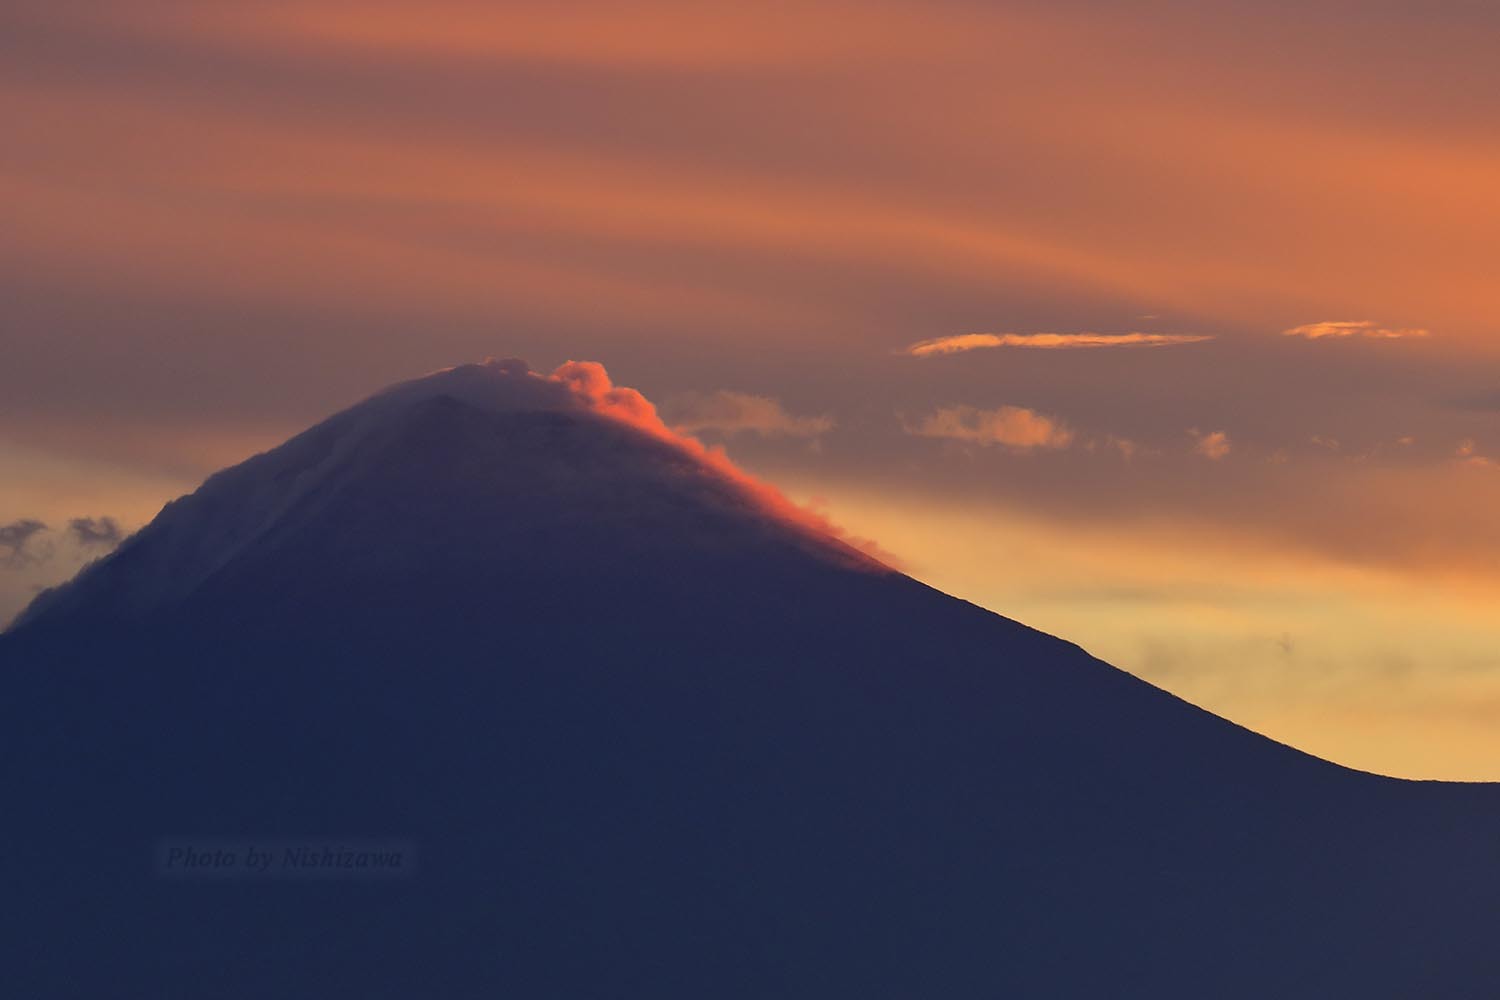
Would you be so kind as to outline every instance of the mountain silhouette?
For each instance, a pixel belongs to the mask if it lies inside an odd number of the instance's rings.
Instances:
[[[1500,990],[1500,789],[1488,785],[1400,781],[1338,767],[1233,725],[1044,634],[929,588],[659,421],[648,402],[584,362],[543,375],[508,361],[464,366],[396,386],[207,481],[70,583],[41,595],[0,638],[0,789],[6,808],[0,929],[8,991],[14,996],[517,998],[1480,997]],[[257,846],[277,856],[277,872],[180,867],[180,858]],[[361,855],[371,866],[400,852],[400,872],[341,865]]]

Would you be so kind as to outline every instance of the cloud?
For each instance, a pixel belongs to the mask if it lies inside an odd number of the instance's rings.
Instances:
[[[1195,343],[1212,340],[1213,336],[1140,333],[1106,334],[1087,332],[1072,333],[977,333],[948,336],[921,341],[908,346],[902,353],[917,357],[949,354],[987,348],[1012,347],[1039,349],[1088,349],[1122,347],[1156,347]]]
[[[1194,451],[1199,454],[1211,460],[1220,460],[1229,454],[1232,446],[1228,435],[1225,431],[1201,432],[1196,429],[1192,429],[1188,432],[1195,438]]]
[[[533,371],[520,359],[488,360],[481,364],[462,365],[390,387],[362,406],[398,405],[438,393],[491,410],[512,411],[540,410],[589,413],[625,424],[662,441],[688,455],[697,464],[721,476],[762,513],[815,536],[831,537],[849,547],[850,558],[884,565],[869,568],[887,569],[896,560],[871,540],[854,537],[822,515],[790,501],[775,488],[738,468],[721,449],[712,448],[668,425],[660,417],[655,406],[636,389],[614,385],[604,366],[596,362],[567,361],[548,375]]]
[[[680,432],[716,431],[724,434],[753,433],[765,437],[787,436],[794,437],[815,437],[830,430],[836,422],[829,416],[796,416],[788,413],[775,398],[722,390],[711,393],[689,393],[674,398],[667,407],[671,425]]]
[[[1424,338],[1430,336],[1430,330],[1419,328],[1385,328],[1369,320],[1354,321],[1326,321],[1297,326],[1283,331],[1283,336],[1313,339],[1360,337],[1371,339],[1393,339]]]
[[[1454,456],[1456,461],[1463,465],[1484,468],[1496,467],[1500,462],[1479,453],[1476,443],[1472,438],[1466,438],[1457,445]]]
[[[1141,451],[1138,442],[1111,434],[1106,436],[1105,444],[1118,450],[1121,456],[1127,460],[1134,458]]]
[[[988,411],[966,406],[953,406],[940,409],[925,418],[916,427],[908,427],[909,432],[919,436],[950,439],[985,445],[998,445],[1017,452],[1027,452],[1039,449],[1060,449],[1068,447],[1074,441],[1074,432],[1058,420],[1021,407],[1003,406]]]
[[[109,515],[97,518],[90,517],[74,518],[69,521],[68,532],[81,547],[111,549],[118,545],[124,536],[117,521]]]
[[[1465,410],[1488,411],[1500,410],[1500,389],[1496,389],[1474,393],[1454,400],[1451,405],[1458,409]]]
[[[15,569],[48,562],[58,555],[52,542],[39,543],[39,536],[50,533],[51,529],[47,523],[34,518],[23,518],[0,526],[0,566]],[[65,535],[79,550],[113,549],[125,536],[113,516],[73,518],[69,520]]]
[[[1082,449],[1091,454],[1102,450],[1115,452],[1122,458],[1127,461],[1131,460],[1138,455],[1146,453],[1140,443],[1132,439],[1111,434],[1106,434],[1101,438],[1089,438],[1081,444]]]
[[[23,566],[46,557],[45,554],[34,553],[28,549],[28,545],[35,536],[48,530],[48,526],[44,522],[33,519],[22,519],[0,526],[0,560],[5,566],[13,568]]]

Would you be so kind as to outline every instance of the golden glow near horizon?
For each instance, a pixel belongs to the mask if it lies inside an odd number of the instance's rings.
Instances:
[[[945,591],[1077,643],[1095,655],[1249,728],[1347,766],[1405,777],[1492,780],[1500,773],[1494,729],[1500,706],[1500,656],[1494,619],[1500,588],[1494,581],[1435,581],[1420,575],[1364,569],[1275,549],[1246,550],[1233,539],[1206,537],[1166,525],[1086,527],[1000,508],[957,505],[943,500],[845,489],[827,483],[803,486],[797,494],[816,497],[853,532],[881,539],[909,573]]]
[[[1500,778],[1499,625],[1488,612],[1500,587],[1500,150],[1500,72],[1493,54],[1500,8],[1307,2],[1292,10],[1239,0],[1208,5],[1162,0],[970,3],[904,0],[749,6],[710,2],[578,3],[157,0],[85,6],[17,0],[0,11],[0,297],[0,525],[108,514],[135,528],[176,492],[386,383],[456,362],[515,354],[543,370],[571,358],[596,359],[661,406],[665,419],[808,495],[826,494],[833,518],[899,554],[918,577],[1066,637],[1229,717],[1348,764],[1410,775]],[[58,547],[52,557],[0,566],[0,618],[90,553]]]

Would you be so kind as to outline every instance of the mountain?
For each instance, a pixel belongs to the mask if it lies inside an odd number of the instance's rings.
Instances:
[[[659,421],[640,394],[613,386],[599,365],[571,363],[546,376],[509,361],[459,367],[394,387],[209,480],[71,583],[40,596],[0,638],[0,792],[6,805],[0,922],[6,980],[14,996],[515,998],[1478,997],[1500,989],[1500,788],[1379,778],[1321,761],[1214,717],[1059,640],[926,587]],[[258,846],[276,861],[252,872],[243,852]]]

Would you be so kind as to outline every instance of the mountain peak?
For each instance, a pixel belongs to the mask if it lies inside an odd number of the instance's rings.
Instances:
[[[737,468],[724,453],[667,427],[641,392],[614,384],[601,363],[570,361],[545,374],[514,358],[443,369],[387,388],[270,450],[212,476],[194,493],[169,503],[151,524],[71,582],[39,596],[16,621],[136,620],[179,605],[207,589],[229,590],[255,564],[266,579],[332,580],[337,569],[363,566],[360,581],[432,571],[439,538],[453,543],[448,562],[499,561],[535,574],[556,560],[584,562],[622,575],[631,561],[674,553],[683,560],[791,548],[836,563],[884,571],[868,544],[848,539],[835,526]]]
[[[445,396],[494,412],[553,412],[588,413],[625,423],[664,438],[673,434],[660,420],[652,404],[635,389],[615,386],[600,362],[568,361],[549,374],[533,371],[525,361],[514,358],[489,358],[482,362],[457,365],[391,386],[368,399],[360,408],[383,413],[421,400]]]
[[[639,392],[614,386],[600,365],[571,362],[546,375],[508,360],[454,368],[392,387],[208,481],[70,584],[40,599],[0,640],[0,799],[8,805],[0,928],[20,996],[107,995],[125,981],[153,995],[270,996],[757,997],[1264,996],[1450,997],[1493,994],[1500,800],[1493,788],[1404,783],[1345,771],[1211,716],[1062,642],[884,569],[717,453],[667,428]],[[391,886],[184,887],[197,871],[152,878],[148,857],[166,843],[342,849],[345,836],[414,846],[421,870]],[[235,879],[304,877],[240,868]],[[317,947],[253,947],[285,939]]]

